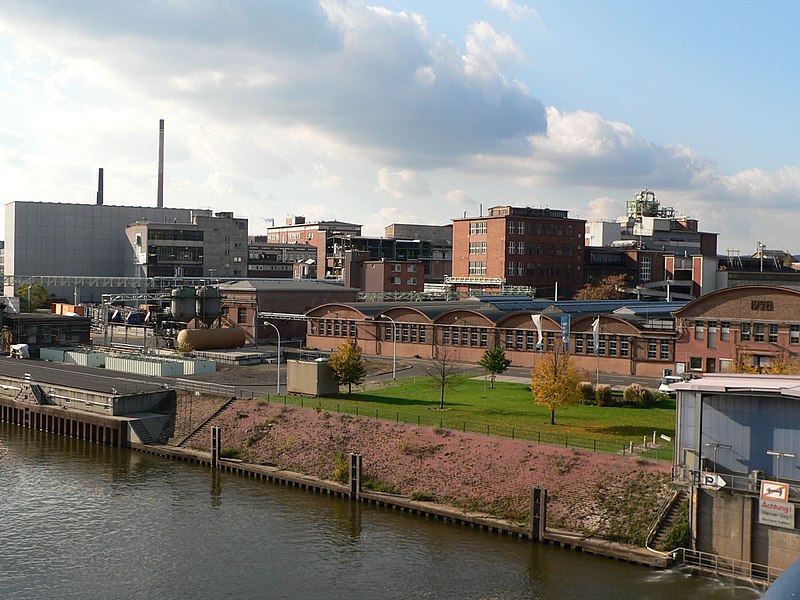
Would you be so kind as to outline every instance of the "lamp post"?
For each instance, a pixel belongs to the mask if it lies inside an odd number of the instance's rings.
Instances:
[[[713,448],[713,453],[714,473],[716,476],[717,468],[717,452],[718,448],[728,449],[732,449],[732,446],[728,444],[714,443],[705,443],[704,446]]]
[[[776,468],[775,477],[776,481],[780,481],[780,475],[779,471],[780,465],[780,459],[784,457],[793,459],[796,455],[793,453],[776,451],[774,450],[770,450],[765,453],[771,456],[775,457]]]
[[[272,327],[276,331],[277,337],[277,378],[276,391],[277,395],[280,395],[280,375],[281,353],[281,339],[280,332],[276,325],[268,321],[264,321],[264,324]]]
[[[380,317],[388,319],[392,324],[393,353],[392,372],[392,379],[395,380],[396,378],[396,346],[397,336],[396,323],[394,319],[385,314],[381,314]]]

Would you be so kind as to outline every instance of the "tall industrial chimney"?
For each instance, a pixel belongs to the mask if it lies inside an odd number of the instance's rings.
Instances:
[[[164,120],[161,118],[159,128],[159,148],[158,171],[157,202],[157,208],[163,208],[163,182],[164,160]]]
[[[99,168],[98,175],[98,183],[96,201],[96,205],[103,205],[103,168]]]

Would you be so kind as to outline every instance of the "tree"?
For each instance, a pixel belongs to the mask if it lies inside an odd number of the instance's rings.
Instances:
[[[440,389],[440,410],[444,410],[445,389],[454,389],[457,385],[456,379],[460,372],[449,346],[436,346],[436,355],[430,360],[430,364],[425,370],[431,380],[433,386]]]
[[[550,409],[551,413],[550,424],[555,425],[554,415],[556,407],[580,403],[581,395],[579,387],[579,375],[568,354],[562,352],[546,353],[531,371],[531,390],[536,404]]]
[[[487,349],[479,361],[478,364],[486,370],[490,374],[491,388],[493,389],[496,376],[507,371],[512,362],[510,359],[506,358],[505,352],[503,348],[497,347],[491,349]]]
[[[32,312],[38,309],[43,308],[49,305],[50,295],[46,289],[42,285],[34,283],[35,284],[23,284],[17,290],[17,296],[20,298],[21,312]]]
[[[366,368],[360,347],[351,338],[347,338],[331,356],[329,362],[329,366],[332,372],[334,379],[341,385],[348,385],[348,394],[352,394],[352,385],[362,383],[366,375]]]
[[[610,275],[602,279],[593,282],[589,282],[580,288],[575,296],[575,299],[582,300],[596,300],[619,299],[629,296],[625,290],[628,280],[628,276],[624,274],[617,274],[615,275]]]

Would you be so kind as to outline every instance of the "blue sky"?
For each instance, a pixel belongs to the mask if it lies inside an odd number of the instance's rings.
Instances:
[[[166,120],[165,205],[231,211],[251,219],[251,233],[262,233],[271,218],[280,224],[288,215],[359,222],[373,236],[391,222],[440,223],[499,204],[560,207],[582,218],[614,218],[624,212],[625,201],[644,188],[654,190],[661,203],[700,221],[701,230],[720,232],[719,251],[755,252],[756,241],[800,254],[795,231],[800,211],[800,164],[797,59],[800,54],[800,3],[603,1],[599,2],[485,0],[433,1],[256,0],[244,1],[177,0],[128,3],[0,0],[0,55],[4,75],[0,83],[0,168],[5,202],[22,200],[94,203],[98,167],[104,167],[106,204],[150,205],[156,202],[158,119]]]

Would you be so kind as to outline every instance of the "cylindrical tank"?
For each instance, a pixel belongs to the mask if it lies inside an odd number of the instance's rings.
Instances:
[[[208,329],[186,329],[182,330],[178,333],[177,340],[178,346],[188,346],[195,350],[220,349],[227,349],[245,346],[246,336],[244,330],[240,328],[210,328]]]
[[[210,323],[215,319],[220,316],[220,296],[218,288],[202,287],[196,288],[196,315],[206,323]]]
[[[171,310],[174,319],[181,322],[187,322],[194,318],[196,305],[195,298],[195,289],[192,287],[175,288],[171,292]]]

